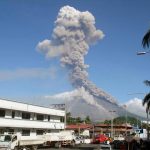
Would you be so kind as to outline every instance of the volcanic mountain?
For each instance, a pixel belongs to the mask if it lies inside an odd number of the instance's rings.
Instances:
[[[95,22],[95,17],[88,11],[82,12],[72,7],[68,6],[63,6],[59,11],[55,22],[55,26],[52,33],[51,39],[46,39],[38,43],[37,47],[39,51],[43,52],[46,56],[46,57],[51,59],[55,58],[59,59],[61,67],[62,65],[68,73],[69,80],[71,84],[75,90],[69,93],[73,95],[68,98],[70,98],[67,103],[69,111],[75,116],[79,116],[83,117],[88,115],[95,120],[111,118],[112,116],[116,116],[124,114],[125,110],[117,104],[116,100],[111,96],[106,93],[102,90],[98,88],[89,80],[88,75],[87,69],[90,65],[85,64],[84,58],[88,53],[90,46],[94,45],[97,41],[103,39],[104,35],[103,31],[96,29]],[[110,111],[116,111],[111,114]]]
[[[107,119],[111,119],[118,116],[125,116],[126,112],[126,109],[122,106],[120,106],[118,102],[110,95],[99,89],[99,95],[91,96],[83,87],[81,88],[73,90],[75,91],[61,93],[56,95],[50,96],[45,97],[46,99],[51,101],[64,103],[66,104],[66,108],[67,112],[71,112],[71,115],[74,117],[78,117],[85,118],[86,116],[90,116],[90,118],[94,121],[101,121]],[[129,112],[128,111],[128,115],[132,116],[136,116],[137,115],[132,114]]]

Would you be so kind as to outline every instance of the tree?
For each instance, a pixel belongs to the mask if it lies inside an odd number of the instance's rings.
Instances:
[[[76,119],[76,123],[82,123],[84,121],[80,118],[82,117],[77,117]]]
[[[111,120],[106,120],[105,119],[104,124],[109,125],[111,124]]]
[[[149,29],[144,36],[142,42],[142,44],[144,48],[149,47],[150,43],[150,29]]]
[[[146,80],[144,81],[145,85],[150,86],[150,81],[148,80]]]
[[[91,123],[91,120],[89,116],[86,116],[85,121],[85,123]]]
[[[138,118],[134,117],[128,116],[127,121],[129,124],[134,125],[140,125],[141,123],[141,122]],[[114,118],[114,124],[119,124],[117,125],[121,124],[125,124],[126,122],[126,116],[119,116],[121,117]]]
[[[69,112],[66,113],[66,118],[67,124],[71,123],[71,113]]]
[[[67,112],[66,115],[67,124],[72,124],[76,123],[76,118],[74,118],[71,116],[71,112]]]
[[[150,29],[149,29],[144,36],[142,40],[142,41],[143,48],[147,48],[145,47],[149,48],[150,42]],[[150,81],[149,80],[145,80],[144,83],[148,86],[150,86]]]
[[[144,97],[143,102],[143,106],[146,105],[147,121],[147,138],[149,141],[149,133],[148,122],[149,118],[148,120],[150,108],[150,93],[149,93]]]

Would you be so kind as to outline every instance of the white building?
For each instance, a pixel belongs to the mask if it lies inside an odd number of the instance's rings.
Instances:
[[[2,99],[0,99],[0,134],[7,133],[18,133],[18,132],[22,134],[22,136],[30,136],[30,134],[41,135],[42,135],[45,133],[59,132],[59,131],[64,129],[65,125],[64,123],[65,111],[63,110],[54,109],[46,107],[44,107],[28,104],[23,103],[19,102]]]

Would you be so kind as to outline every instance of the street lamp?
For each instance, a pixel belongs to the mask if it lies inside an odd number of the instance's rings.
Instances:
[[[144,55],[148,53],[150,53],[150,49],[149,51],[141,51],[137,52],[137,55]]]
[[[110,112],[112,117],[111,120],[111,136],[113,139],[113,113],[117,111],[112,110],[108,111]]]
[[[125,134],[127,137],[127,105],[123,105],[123,107],[124,107],[126,112],[125,115],[125,128],[126,126]]]

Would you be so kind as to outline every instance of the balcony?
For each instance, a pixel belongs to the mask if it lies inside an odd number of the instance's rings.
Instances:
[[[0,127],[4,127],[17,128],[30,128],[45,129],[64,129],[64,123],[62,122],[51,122],[45,121],[29,120],[14,119],[8,118],[0,118]]]

